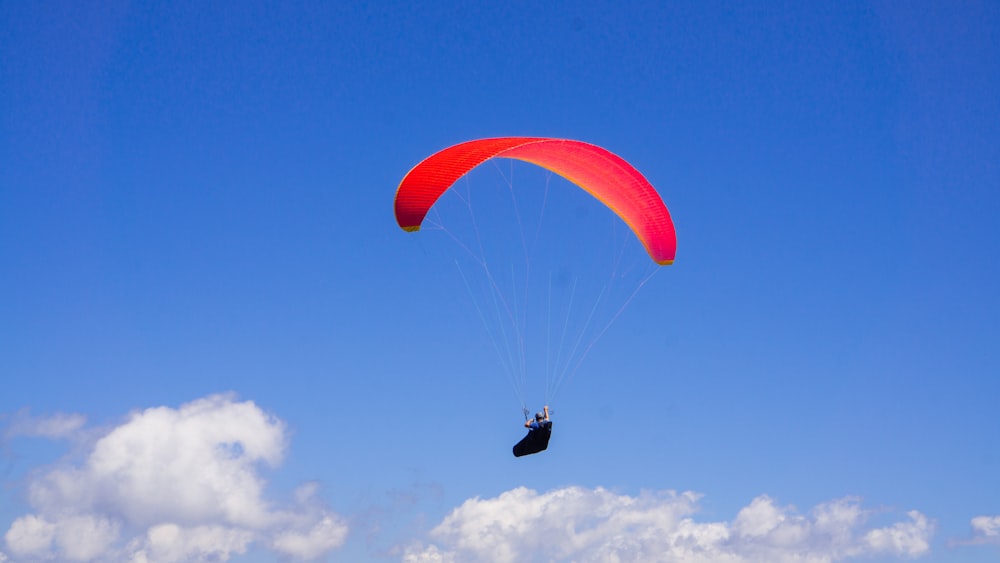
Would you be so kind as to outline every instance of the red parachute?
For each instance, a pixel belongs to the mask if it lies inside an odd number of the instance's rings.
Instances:
[[[395,199],[395,216],[400,227],[407,231],[417,231],[429,210],[443,193],[465,174],[491,158],[508,158],[533,163],[565,178],[583,189],[602,202],[627,223],[656,263],[662,265],[672,264],[675,258],[676,242],[674,226],[667,208],[654,188],[639,172],[622,158],[598,146],[574,140],[532,137],[503,137],[469,141],[442,150],[425,159],[408,172],[398,187]]]

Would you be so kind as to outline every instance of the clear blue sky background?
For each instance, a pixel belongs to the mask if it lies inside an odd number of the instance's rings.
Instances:
[[[355,523],[348,543],[331,558],[360,561],[435,523],[469,497],[492,497],[520,485],[541,491],[567,486],[699,491],[705,519],[727,520],[761,493],[803,509],[851,494],[894,512],[916,509],[938,522],[929,561],[989,561],[1000,546],[950,546],[949,540],[969,537],[971,517],[1000,514],[1000,320],[996,250],[1000,244],[1000,7],[994,2],[843,3],[593,2],[412,3],[347,1],[319,3],[0,3],[0,413],[81,413],[96,425],[118,425],[130,411],[232,391],[288,423],[292,441],[284,465],[263,472],[277,492],[316,479],[332,509]],[[678,261],[655,277],[597,346],[555,405],[559,427],[550,452],[520,461],[510,456],[521,416],[468,302],[457,298],[454,272],[440,272],[427,261],[429,244],[399,230],[392,216],[393,191],[406,171],[429,153],[466,139],[502,135],[562,136],[602,145],[627,159],[658,188],[678,225]],[[63,456],[62,444],[21,437],[4,444],[0,529],[28,510],[22,487],[30,472]],[[365,523],[379,519],[383,528],[366,536]]]

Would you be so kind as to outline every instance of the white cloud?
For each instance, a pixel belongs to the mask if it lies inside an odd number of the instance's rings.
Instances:
[[[277,551],[296,558],[305,559],[313,559],[343,544],[346,538],[347,528],[340,522],[329,516],[325,516],[311,528],[306,530],[287,530],[277,534],[273,541],[273,548]]]
[[[288,446],[284,424],[249,401],[236,403],[231,396],[215,395],[194,401],[177,408],[159,407],[133,413],[126,422],[104,433],[88,447],[83,463],[62,466],[37,474],[29,484],[28,499],[35,512],[16,518],[4,536],[9,555],[20,558],[79,560],[101,559],[153,563],[181,561],[224,561],[255,543],[295,558],[315,558],[341,546],[347,537],[345,521],[317,501],[314,483],[300,488],[291,507],[275,507],[264,497],[265,482],[258,472],[260,464],[279,465]]]
[[[567,487],[541,494],[525,488],[517,488],[490,499],[471,498],[449,514],[430,534],[433,544],[415,543],[403,550],[404,563],[470,561],[645,561],[699,563],[825,563],[861,556],[915,557],[927,553],[933,526],[927,518],[915,510],[907,514],[907,519],[885,528],[865,528],[868,512],[852,497],[818,505],[805,516],[792,507],[780,506],[767,496],[758,497],[740,511],[731,522],[697,522],[691,517],[699,511],[697,493],[646,492],[634,497],[596,488]]]
[[[933,526],[927,517],[915,510],[907,512],[910,522],[899,522],[887,528],[875,529],[868,532],[864,537],[865,546],[871,549],[870,551],[878,553],[882,552],[917,557],[929,551],[929,539]]]
[[[134,540],[125,552],[129,554],[131,563],[142,563],[153,562],[168,563],[194,561],[226,561],[233,555],[245,553],[248,545],[254,540],[254,533],[248,530],[218,525],[206,525],[183,528],[173,523],[154,525],[148,529],[144,538]]]
[[[38,516],[28,515],[16,519],[5,534],[5,541],[10,552],[17,556],[25,557],[36,556],[42,556],[48,552],[55,536],[55,525]]]
[[[25,408],[11,416],[11,420],[5,426],[4,436],[9,439],[20,436],[39,437],[54,439],[73,437],[86,423],[86,419],[83,415],[58,413],[50,416],[33,416]]]
[[[952,543],[956,545],[996,545],[1000,546],[1000,516],[977,516],[970,521],[972,528],[972,539],[967,539],[953,540]]]
[[[972,519],[971,524],[976,534],[986,538],[996,538],[1000,539],[1000,516],[980,516]]]
[[[5,536],[8,549],[15,556],[26,558],[47,558],[54,553],[58,554],[60,559],[74,561],[89,561],[107,552],[119,535],[119,524],[104,517],[89,515],[77,515],[51,520],[35,515],[28,515],[15,519]]]

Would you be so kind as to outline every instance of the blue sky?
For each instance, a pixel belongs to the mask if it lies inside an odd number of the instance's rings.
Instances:
[[[861,560],[990,561],[1000,556],[998,292],[1000,277],[991,256],[1000,242],[999,7],[989,2],[852,3],[580,2],[457,3],[345,2],[296,4],[0,3],[0,410],[3,426],[0,560],[71,559],[275,561],[284,556],[338,561],[519,559],[712,561]],[[509,447],[521,437],[520,410],[440,236],[402,233],[392,218],[393,191],[410,167],[441,148],[469,139],[507,135],[549,136],[589,141],[625,157],[659,189],[678,227],[678,261],[655,275],[599,342],[553,404],[557,428],[549,452],[514,460]],[[551,217],[581,224],[567,240],[585,251],[609,224],[600,205],[578,210],[550,205]],[[670,552],[676,534],[699,539],[702,552]],[[587,541],[558,536],[556,522],[593,530]],[[635,508],[636,527],[621,531],[615,517]],[[840,534],[822,526],[830,513],[842,514]],[[498,525],[513,513],[532,526]]]

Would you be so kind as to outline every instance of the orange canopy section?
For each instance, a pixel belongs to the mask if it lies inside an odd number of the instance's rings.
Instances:
[[[653,260],[660,265],[673,264],[676,250],[676,239],[673,223],[665,204],[650,183],[634,168],[620,157],[598,146],[574,140],[530,137],[504,137],[469,141],[441,150],[422,161],[407,173],[396,192],[395,211],[397,223],[406,231],[418,231],[427,213],[440,196],[462,176],[490,158],[509,158],[529,162],[554,172],[580,187],[602,202],[626,222],[642,243]]]

